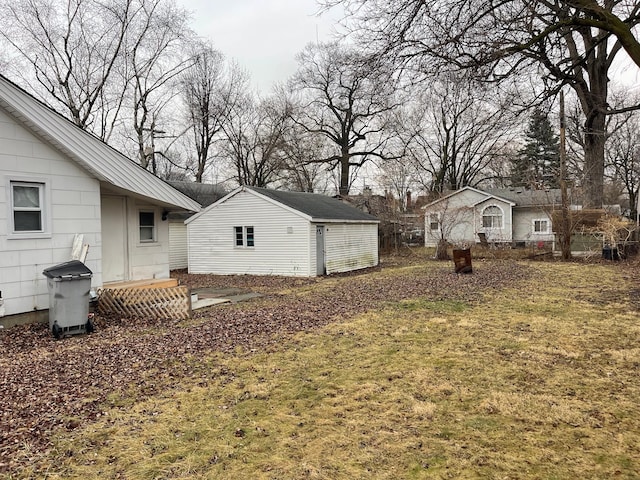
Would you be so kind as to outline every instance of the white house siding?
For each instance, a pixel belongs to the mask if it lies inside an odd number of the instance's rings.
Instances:
[[[325,223],[325,257],[326,273],[330,274],[343,272],[370,267],[378,265],[378,224],[331,223]],[[315,266],[315,241],[312,250],[313,254],[313,261]],[[315,237],[315,224],[311,230]]]
[[[174,221],[169,223],[169,243],[170,247],[169,258],[169,266],[170,270],[188,268],[187,226],[181,221]]]
[[[161,220],[163,208],[134,200],[127,201],[128,209],[128,229],[130,273],[129,280],[138,280],[156,278],[169,278],[169,220]],[[140,210],[149,211],[154,211],[155,215],[156,237],[154,242],[146,243],[140,242],[139,227],[139,214]]]
[[[240,192],[205,212],[187,224],[189,250],[188,255],[188,267],[190,273],[236,274],[302,276],[315,276],[315,264],[311,265],[309,255],[310,238],[309,221],[283,207],[259,198],[249,192]],[[236,248],[234,241],[234,226],[254,226],[255,248]]]
[[[441,219],[441,226],[445,232],[446,240],[456,244],[469,243],[475,243],[477,240],[477,228],[476,224],[477,220],[477,212],[469,206],[475,204],[487,196],[472,190],[464,190],[456,194],[444,199],[439,202],[429,206],[425,210],[425,246],[436,246],[441,236],[440,230],[430,230],[430,214],[434,213],[439,215]]]
[[[0,208],[0,290],[5,301],[5,314],[10,315],[48,308],[49,301],[46,278],[42,273],[44,269],[70,259],[72,245],[75,233],[84,234],[84,242],[90,245],[86,264],[94,273],[93,282],[101,283],[101,248],[96,248],[100,239],[100,184],[79,167],[25,129],[4,111],[0,109]],[[11,180],[41,182],[45,184],[44,213],[49,230],[46,234],[17,236],[11,235],[10,184]]]
[[[546,219],[552,228],[552,223],[549,215],[545,209],[532,207],[530,208],[514,208],[513,240],[516,242],[536,243],[541,241],[545,242],[554,241],[555,237],[550,227],[548,234],[534,233],[534,220],[541,220]]]
[[[484,232],[487,240],[491,242],[506,243],[511,242],[513,237],[512,224],[512,210],[510,204],[493,198],[490,198],[476,205],[475,210],[475,223],[476,227],[473,242],[478,242],[477,232]],[[497,206],[502,212],[502,228],[489,228],[483,227],[483,220],[482,218],[484,209],[491,206]]]

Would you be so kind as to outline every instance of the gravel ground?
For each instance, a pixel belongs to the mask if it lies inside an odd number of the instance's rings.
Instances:
[[[44,324],[10,328],[0,335],[0,473],[16,473],[31,457],[47,451],[54,432],[75,429],[101,416],[110,394],[134,394],[142,399],[177,385],[186,378],[198,382],[202,372],[197,370],[189,359],[200,358],[212,352],[233,353],[239,347],[247,351],[270,349],[282,344],[282,339],[301,331],[309,331],[381,306],[385,302],[418,297],[439,300],[481,301],[483,292],[511,286],[529,275],[530,269],[525,265],[512,262],[489,261],[475,264],[473,275],[455,275],[450,264],[430,263],[428,267],[409,270],[402,274],[387,275],[379,268],[357,274],[317,279],[302,279],[275,277],[188,275],[184,272],[176,272],[182,283],[194,287],[231,287],[244,288],[266,294],[263,298],[246,303],[213,307],[196,313],[196,318],[191,322],[135,320],[96,317],[96,333],[55,341]],[[319,288],[305,288],[305,294],[297,294],[296,289],[315,285]]]

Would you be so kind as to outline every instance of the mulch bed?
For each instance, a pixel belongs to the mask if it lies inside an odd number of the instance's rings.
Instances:
[[[243,304],[219,306],[196,313],[195,320],[186,324],[170,320],[152,321],[141,319],[96,318],[96,333],[55,341],[45,325],[40,324],[11,328],[0,335],[0,473],[16,473],[32,456],[44,453],[51,447],[51,437],[56,432],[78,428],[98,418],[108,406],[109,394],[131,395],[145,398],[179,385],[183,381],[206,382],[205,374],[189,360],[203,357],[212,352],[262,351],[281,346],[283,339],[301,331],[309,331],[381,306],[386,302],[419,297],[435,300],[481,301],[483,292],[510,286],[529,275],[529,268],[519,263],[493,261],[474,265],[473,275],[455,275],[449,263],[411,271],[410,275],[377,276],[365,273],[330,279],[332,288],[319,288],[298,296],[294,290],[286,294],[274,293],[318,283],[320,287],[327,280],[271,277],[188,275],[184,272],[178,273],[182,282],[193,287],[239,287],[267,293],[264,298]]]

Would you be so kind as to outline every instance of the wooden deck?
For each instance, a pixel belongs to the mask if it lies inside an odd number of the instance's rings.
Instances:
[[[150,279],[130,281],[120,282],[111,282],[103,284],[103,288],[108,289],[143,289],[178,287],[178,279],[166,278],[164,279]]]

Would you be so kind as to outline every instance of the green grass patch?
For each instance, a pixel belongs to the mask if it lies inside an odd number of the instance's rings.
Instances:
[[[533,264],[536,274],[528,284],[490,293],[476,304],[418,299],[388,304],[382,309],[331,325],[318,332],[301,334],[272,352],[221,355],[192,360],[203,371],[217,372],[204,387],[185,379],[179,388],[142,402],[118,398],[103,417],[88,427],[59,438],[43,468],[48,478],[211,479],[347,479],[504,478],[567,479],[636,478],[640,467],[640,389],[637,378],[640,361],[638,316],[619,293],[628,287],[615,266],[551,264]]]

